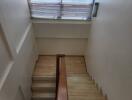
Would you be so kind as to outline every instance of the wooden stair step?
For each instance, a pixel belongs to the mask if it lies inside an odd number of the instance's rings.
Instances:
[[[32,100],[55,100],[55,93],[33,93],[32,96]]]
[[[38,81],[49,82],[56,82],[56,76],[39,76],[35,75],[33,76],[32,77],[33,82],[34,81]]]
[[[67,81],[70,85],[71,83],[74,84],[78,83],[81,84],[91,84],[95,85],[95,82],[93,80],[83,79],[83,76],[82,78],[80,77],[81,78],[75,77],[69,77],[68,76]]]
[[[73,78],[69,78],[67,79],[68,83],[76,84],[74,83],[83,84],[90,84],[90,83],[94,85],[95,85],[95,82],[92,80],[87,80],[89,79],[85,80],[82,78],[83,79]],[[79,82],[79,80],[80,80],[80,81]]]
[[[68,89],[68,94],[71,95],[84,95],[93,94],[91,93],[95,94],[99,94],[100,92],[95,89],[75,89],[71,88],[73,89]]]
[[[87,97],[87,96],[92,98],[93,97],[102,97],[102,94],[98,93],[89,93],[87,94],[67,94],[70,96],[82,96]]]
[[[35,69],[33,73],[33,75],[40,76],[55,76],[56,74],[56,56],[42,56],[42,55],[38,57],[38,60],[36,64]]]
[[[68,56],[68,58],[66,55],[65,60],[66,64],[66,68],[67,74],[85,74],[83,73],[87,74],[85,63],[84,57],[78,56],[79,57],[75,56],[77,57]]]
[[[33,74],[34,75],[48,76],[55,76],[56,74],[56,66],[42,66],[38,65],[40,66],[36,66],[36,68]]]
[[[55,92],[56,88],[56,84],[54,83],[50,83],[38,82],[34,82],[32,85],[32,91],[39,92],[50,92],[48,93],[52,92]]]
[[[66,76],[71,77],[88,77],[86,78],[90,79],[90,76],[86,73],[87,74],[83,73],[85,74],[69,74]]]
[[[80,88],[78,83],[76,84],[68,84],[69,89],[70,88],[74,88],[78,87],[77,90],[78,88],[83,89],[96,89],[97,91],[97,87],[95,85],[91,84],[81,84],[81,86]]]
[[[94,97],[86,96],[69,96],[69,100],[105,100],[105,97],[101,96],[92,96]]]
[[[39,56],[39,61],[38,59],[37,65],[50,66],[56,66],[56,56]]]

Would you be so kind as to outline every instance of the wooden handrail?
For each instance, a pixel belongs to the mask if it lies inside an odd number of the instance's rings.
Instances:
[[[56,69],[57,75],[56,73],[57,77],[56,75],[57,79],[57,84],[56,87],[57,85],[56,89],[57,87],[56,92],[56,100],[68,100],[68,96],[67,83],[66,71],[65,60],[63,55],[59,55],[57,58],[57,64],[58,62],[57,67],[57,71]]]

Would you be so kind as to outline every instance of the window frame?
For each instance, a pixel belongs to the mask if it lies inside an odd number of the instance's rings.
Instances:
[[[59,20],[70,21],[91,21],[93,17],[93,12],[95,1],[96,0],[92,0],[92,4],[89,4],[90,7],[91,5],[90,15],[89,13],[89,18],[85,19],[62,19],[62,15],[64,4],[61,2],[64,0],[59,0],[61,1],[59,5],[60,5],[60,14],[59,12],[60,15],[56,18],[42,18],[32,17],[32,15],[31,8],[32,10],[31,5],[31,0],[29,0],[29,4],[28,2],[30,11],[31,19],[39,19],[43,20],[41,19],[46,20],[54,20],[61,21]],[[72,5],[72,4],[71,3],[71,5]],[[73,3],[73,5],[74,5],[74,4]]]

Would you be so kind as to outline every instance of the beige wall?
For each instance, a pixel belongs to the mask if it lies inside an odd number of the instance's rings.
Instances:
[[[108,96],[108,100],[132,100],[132,19],[131,21],[132,15],[132,1],[130,0],[99,0],[100,2],[100,7],[99,11],[98,16],[93,22],[91,30],[91,32],[89,35],[87,52],[86,54],[87,68],[89,72],[93,77],[99,85]]]
[[[39,54],[50,55],[62,54],[69,55],[84,55],[85,53],[86,48],[87,44],[87,39],[82,39],[66,38],[67,39],[63,38],[41,38],[37,39],[37,41]]]
[[[87,43],[88,33],[88,32],[90,28],[90,23],[83,22],[61,21],[50,21],[44,22],[46,21],[36,22],[36,20],[33,24],[34,30],[34,32],[36,36],[38,46],[39,54],[54,55],[59,54],[63,54],[61,53],[68,55],[84,55]]]
[[[88,33],[88,32],[90,28],[90,23],[86,22],[88,23],[84,23],[80,21],[80,23],[78,22],[79,23],[75,22],[72,22],[72,21],[68,23],[68,21],[66,24],[66,21],[62,21],[58,20],[59,21],[55,21],[51,22],[53,21],[43,22],[43,21],[40,23],[34,22],[33,27],[34,25],[34,31],[36,35],[37,38],[89,38],[87,37]]]
[[[4,71],[5,72],[8,68],[9,64],[10,64],[12,59],[11,58],[10,52],[8,51],[8,47],[4,37],[3,31],[1,25],[0,27],[0,87],[1,89],[2,85],[4,78],[3,78],[5,75]]]
[[[29,19],[29,11],[27,3],[27,0],[1,0],[0,3],[1,3],[0,8],[1,16],[2,20],[1,20],[3,24],[1,24],[5,27],[3,27],[4,29],[8,34],[9,39],[12,41],[12,45],[15,47],[16,51],[19,45],[19,42],[21,38],[23,35],[23,31],[25,31],[25,29],[26,29],[28,25],[30,20]]]
[[[36,47],[35,42],[34,35],[32,30],[32,26],[30,22],[30,18],[28,8],[27,0],[0,0],[0,23],[1,27],[0,34],[0,100],[30,100],[31,94],[30,90],[31,86],[31,78],[34,65],[37,58],[37,53],[35,47]]]

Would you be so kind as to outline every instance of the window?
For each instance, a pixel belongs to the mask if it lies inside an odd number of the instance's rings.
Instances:
[[[30,3],[31,14],[32,18],[36,18],[51,19],[60,19],[77,20],[87,20],[91,19],[92,10],[93,6],[94,0],[31,0]]]

